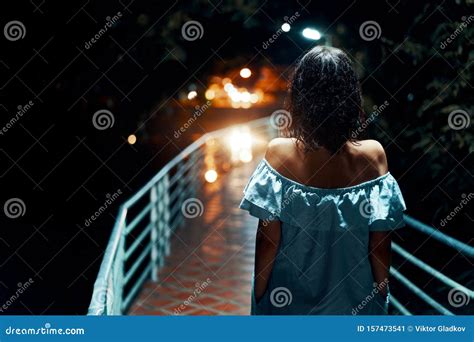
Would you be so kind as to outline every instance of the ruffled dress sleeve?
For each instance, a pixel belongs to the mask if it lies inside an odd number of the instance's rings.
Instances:
[[[253,216],[263,220],[273,221],[280,220],[281,213],[282,193],[282,181],[278,176],[267,169],[263,159],[256,168],[244,190],[244,196],[240,204],[240,208],[249,212]]]
[[[390,173],[381,183],[371,189],[369,202],[368,202],[370,214],[368,223],[370,231],[388,231],[404,227],[405,225],[403,217],[403,213],[406,209],[406,205],[402,194],[398,184],[394,177]]]

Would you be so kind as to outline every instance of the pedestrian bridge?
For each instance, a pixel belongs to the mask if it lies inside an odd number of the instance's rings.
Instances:
[[[238,208],[244,186],[262,154],[267,142],[278,134],[268,117],[206,134],[185,149],[156,174],[149,182],[121,206],[95,282],[88,315],[230,315],[248,315],[250,311],[251,283],[257,220]],[[397,265],[391,268],[392,280],[398,284],[392,292],[390,313],[406,315],[421,314],[417,305],[411,304],[413,298],[420,300],[438,314],[453,315],[459,307],[467,305],[474,297],[474,292],[456,279],[452,279],[406,250],[403,245],[392,242],[392,252],[404,262],[410,264],[439,283],[444,293],[428,293],[422,284],[402,273]],[[407,228],[416,231],[424,237],[420,244],[433,239],[452,249],[472,262],[474,255],[474,248],[406,215]],[[405,289],[398,294],[396,288]]]

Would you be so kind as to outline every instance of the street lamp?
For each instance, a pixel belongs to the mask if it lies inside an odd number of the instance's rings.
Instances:
[[[312,40],[318,40],[322,38],[321,34],[318,30],[311,28],[306,28],[302,31],[302,35],[306,38]]]

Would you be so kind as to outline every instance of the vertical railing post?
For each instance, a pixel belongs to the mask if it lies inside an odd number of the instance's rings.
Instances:
[[[151,207],[150,219],[152,227],[151,228],[151,246],[152,244],[151,253],[151,259],[150,261],[152,266],[151,269],[151,279],[156,282],[158,279],[158,244],[157,246],[158,238],[158,228],[159,230],[158,221],[158,199],[157,188],[156,184],[151,187],[150,197]]]
[[[186,199],[187,192],[186,185],[186,181],[184,173],[183,173],[181,177],[177,180],[177,184],[178,198],[176,205],[180,208],[178,212],[181,212],[183,203]],[[177,220],[174,229],[176,229],[181,226],[184,220],[183,215],[178,214]],[[183,171],[186,166],[186,163],[183,159],[178,165],[177,172],[180,173]]]
[[[160,218],[159,222],[160,226],[160,243],[161,247],[160,250],[161,254],[160,261],[160,266],[163,266],[164,262],[164,257],[170,254],[170,237],[171,233],[170,224],[170,202],[169,177],[167,173],[163,178],[160,184]]]
[[[112,292],[111,296],[113,301],[118,300],[118,303],[114,303],[115,310],[114,314],[121,315],[123,314],[125,308],[123,307],[124,297],[124,287],[125,269],[125,265],[123,260],[125,253],[125,245],[126,233],[124,228],[122,234],[122,235],[119,243],[116,262],[118,267],[115,283],[112,288]],[[114,293],[117,291],[119,293]]]
[[[201,153],[199,149],[198,150],[194,152],[191,156],[190,161],[192,166],[191,167],[189,172],[190,180],[192,180],[188,186],[192,188],[190,190],[190,194],[191,198],[196,196],[197,188],[196,183],[199,183],[200,180],[194,176],[200,173],[199,166],[203,166],[202,165],[198,158]]]

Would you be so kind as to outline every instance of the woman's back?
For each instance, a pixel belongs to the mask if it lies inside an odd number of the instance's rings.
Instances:
[[[276,138],[269,144],[265,159],[261,161],[245,188],[241,207],[259,219],[256,241],[254,288],[252,311],[257,314],[384,314],[389,297],[388,284],[390,261],[390,238],[388,231],[402,227],[405,204],[396,180],[388,171],[386,158],[382,146],[374,140],[357,141],[357,136],[364,131],[361,93],[358,79],[349,57],[339,49],[318,45],[304,55],[297,64],[290,83],[286,133],[289,138]]]
[[[294,141],[287,139],[277,139],[270,144],[265,159],[261,161],[245,189],[241,207],[260,219],[263,231],[271,228],[272,222],[279,221],[280,228],[278,247],[265,293],[259,300],[253,297],[253,314],[353,314],[382,314],[386,312],[386,304],[380,290],[373,290],[375,281],[368,256],[370,232],[391,230],[403,226],[402,212],[405,205],[396,181],[386,170],[386,162],[379,151],[368,152],[377,142],[361,142],[356,152],[350,150],[337,156],[327,157],[324,151],[310,155],[306,159],[298,155],[298,150],[291,147]]]

